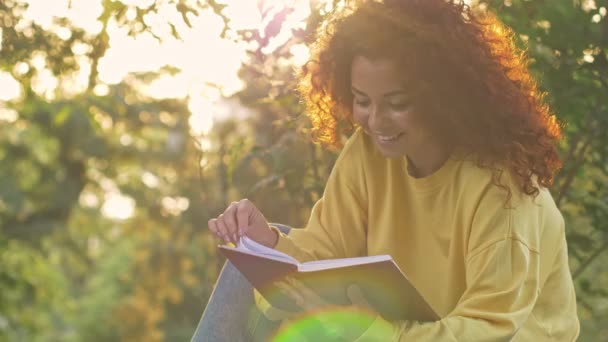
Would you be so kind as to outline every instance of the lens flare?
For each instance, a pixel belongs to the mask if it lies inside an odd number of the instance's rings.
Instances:
[[[344,337],[341,332],[354,331],[365,331],[375,319],[375,314],[353,307],[334,307],[306,314],[295,319],[285,322],[276,334],[272,341],[279,342],[297,341],[303,338],[307,340],[330,341],[339,340],[343,340]]]

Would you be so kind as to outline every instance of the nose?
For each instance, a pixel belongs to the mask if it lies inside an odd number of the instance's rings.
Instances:
[[[388,125],[386,116],[383,109],[380,105],[374,105],[371,109],[369,114],[368,121],[368,126],[371,130],[376,132],[383,131],[383,127],[385,127]]]

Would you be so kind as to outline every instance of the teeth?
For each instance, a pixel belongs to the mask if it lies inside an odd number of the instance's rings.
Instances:
[[[395,135],[389,136],[385,136],[379,135],[377,136],[379,140],[384,141],[391,141],[397,139],[400,135],[401,134],[397,134]]]

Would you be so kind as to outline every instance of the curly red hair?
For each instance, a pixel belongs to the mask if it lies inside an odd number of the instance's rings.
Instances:
[[[463,2],[455,0],[398,0],[372,1],[361,1],[331,13],[319,30],[315,41],[311,48],[311,60],[301,69],[299,89],[307,106],[307,111],[312,123],[315,140],[329,146],[337,147],[341,146],[340,136],[354,127],[350,78],[352,61],[355,56],[392,59],[401,70],[415,107],[443,141],[474,155],[478,165],[493,170],[493,183],[511,192],[500,181],[502,170],[509,170],[524,194],[536,196],[539,192],[539,186],[548,187],[552,185],[554,173],[562,166],[555,145],[561,137],[560,126],[551,112],[528,69],[528,58],[514,43],[513,32],[491,13],[474,10]]]

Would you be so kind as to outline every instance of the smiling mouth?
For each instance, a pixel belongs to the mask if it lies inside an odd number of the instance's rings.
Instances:
[[[390,142],[396,140],[404,134],[403,132],[393,135],[384,135],[376,134],[377,139],[381,142]]]

